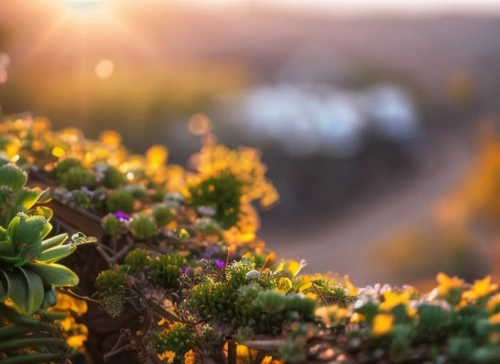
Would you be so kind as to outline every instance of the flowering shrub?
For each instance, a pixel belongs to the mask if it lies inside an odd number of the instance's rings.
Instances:
[[[257,151],[250,148],[230,149],[210,142],[191,158],[191,170],[168,164],[168,149],[158,145],[151,147],[144,156],[131,154],[122,146],[120,134],[110,131],[102,133],[98,141],[86,139],[76,128],[53,133],[45,119],[10,119],[1,124],[0,209],[0,339],[0,357],[5,363],[45,362],[65,359],[70,350],[82,351],[84,342],[94,361],[141,363],[301,363],[309,361],[362,363],[381,362],[500,362],[500,292],[489,276],[470,285],[456,277],[438,274],[438,287],[426,295],[407,285],[401,288],[377,285],[358,289],[349,280],[318,274],[302,274],[305,262],[278,260],[258,237],[259,219],[254,201],[266,209],[278,200],[277,192],[265,175],[266,170]],[[83,267],[75,260],[65,260],[69,268],[55,262],[74,253],[78,244],[89,241],[83,234],[75,234],[66,245],[67,233],[51,236],[50,218],[62,230],[81,226],[84,233],[101,237],[91,254],[79,248],[75,255],[83,255]],[[78,279],[72,268],[94,287],[90,291],[62,288],[77,285]],[[105,266],[97,271],[90,270],[100,262]]]

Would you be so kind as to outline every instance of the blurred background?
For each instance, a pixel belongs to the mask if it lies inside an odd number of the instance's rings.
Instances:
[[[439,270],[473,279],[496,269],[494,256],[497,244],[496,199],[500,184],[488,183],[500,170],[498,144],[492,131],[500,111],[500,3],[496,0],[77,0],[15,0],[0,3],[0,104],[3,115],[28,111],[49,118],[56,129],[75,125],[95,139],[103,129],[119,130],[126,145],[139,153],[155,142],[169,146],[171,163],[183,164],[200,147],[200,136],[212,133],[227,146],[249,145],[259,148],[282,198],[276,207],[262,213],[262,237],[280,257],[308,260],[308,271],[331,271],[349,275],[356,285],[385,281],[396,284],[408,282],[425,287]]]

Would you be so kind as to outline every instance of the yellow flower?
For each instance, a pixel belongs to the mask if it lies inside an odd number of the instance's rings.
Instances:
[[[488,301],[486,305],[486,309],[489,311],[494,311],[500,304],[500,293],[491,297]]]
[[[316,310],[315,315],[320,318],[323,323],[328,327],[334,326],[338,324],[345,318],[347,314],[347,310],[334,305],[329,307],[325,306],[321,307]]]
[[[379,336],[385,335],[391,331],[393,327],[394,316],[390,314],[377,314],[374,319],[372,329],[372,335]]]
[[[75,322],[74,318],[70,316],[67,316],[65,319],[61,320],[60,324],[61,326],[64,331],[70,331],[70,330],[72,326]]]
[[[452,288],[453,289],[458,289],[463,287],[464,283],[464,281],[455,276],[454,277],[450,277],[444,273],[438,273],[437,277],[438,285],[437,289],[439,297],[440,296],[446,296]]]
[[[74,349],[78,350],[82,348],[83,348],[84,343],[87,339],[87,335],[75,335],[68,337],[66,340],[67,344]]]
[[[87,311],[87,305],[85,301],[73,297],[59,292],[57,292],[57,297],[56,305],[50,308],[49,307],[49,311],[59,311],[71,312],[79,316],[84,315]]]
[[[357,323],[365,321],[365,316],[361,314],[357,313],[354,313],[350,319],[350,323]]]
[[[173,363],[175,359],[175,352],[171,351],[165,351],[164,353],[158,354],[157,353],[157,357],[162,361],[166,361],[169,364],[173,364]]]
[[[276,272],[284,271],[290,273],[293,277],[297,276],[300,272],[307,264],[304,259],[303,261],[298,262],[294,260],[290,260],[288,261],[282,260],[278,266],[276,270]]]
[[[184,364],[195,364],[196,362],[196,357],[197,359],[196,353],[192,350],[191,350],[187,352],[184,357]]]
[[[222,145],[206,144],[202,149],[193,159],[195,166],[199,173],[199,177],[204,178],[217,175],[222,171],[228,171],[243,182],[244,187],[242,192],[246,201],[259,200],[262,207],[267,208],[274,204],[280,198],[274,186],[266,177],[267,168],[261,161],[260,151],[253,148],[239,148],[236,150],[232,150]]]
[[[489,318],[488,322],[492,324],[500,324],[500,313],[494,315]]]
[[[463,294],[463,298],[467,300],[475,300],[479,298],[484,297],[494,292],[498,289],[498,284],[491,284],[491,276],[487,276],[481,280],[476,280],[470,290],[465,291]]]
[[[284,364],[284,361],[276,359],[272,359],[274,358],[271,356],[266,356],[262,361],[260,364]]]
[[[345,275],[343,278],[345,287],[349,290],[349,294],[354,296],[358,294],[359,288],[355,287],[351,282],[348,275]]]
[[[289,291],[289,290],[293,288],[293,284],[292,282],[289,278],[285,277],[281,277],[278,282],[278,284],[276,290],[280,292],[285,293]]]
[[[317,300],[318,299],[318,295],[314,293],[310,292],[307,293],[303,296],[306,298],[308,298],[313,300]]]
[[[384,300],[379,306],[379,309],[383,311],[389,311],[393,309],[395,307],[403,303],[406,307],[409,303],[410,297],[410,292],[407,291],[400,294],[395,292],[392,292],[388,291],[383,294]]]

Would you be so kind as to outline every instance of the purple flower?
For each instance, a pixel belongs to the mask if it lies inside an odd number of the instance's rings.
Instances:
[[[220,260],[215,260],[215,264],[221,269],[224,269],[225,267],[225,263]]]
[[[129,215],[123,212],[119,211],[117,211],[114,215],[114,217],[120,220],[123,220],[128,221],[132,218]]]
[[[181,271],[183,275],[187,275],[189,273],[189,269],[191,268],[188,267],[186,267],[181,270]]]

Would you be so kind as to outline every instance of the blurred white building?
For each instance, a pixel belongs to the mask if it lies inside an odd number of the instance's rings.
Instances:
[[[335,156],[348,157],[356,153],[361,147],[365,137],[371,136],[405,144],[418,136],[420,128],[417,115],[410,95],[398,86],[390,84],[379,84],[360,91],[348,91],[322,85],[302,85],[278,84],[257,87],[222,103],[225,122],[243,129],[243,133],[263,143],[277,143],[289,153],[297,155],[305,155],[320,153]]]

